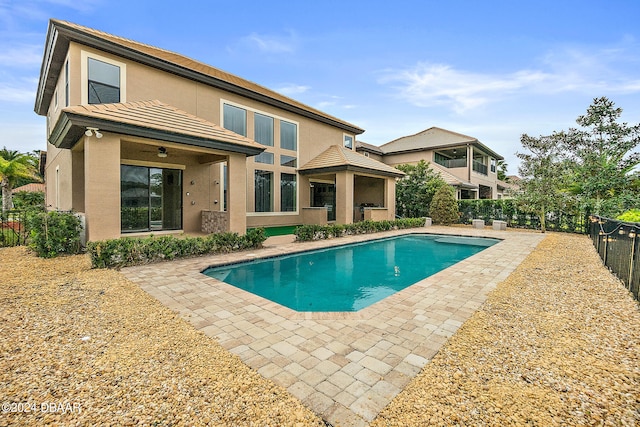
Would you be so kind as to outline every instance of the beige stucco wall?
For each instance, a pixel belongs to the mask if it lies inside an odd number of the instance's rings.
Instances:
[[[119,237],[120,233],[120,137],[117,135],[105,133],[101,139],[84,136],[85,213],[86,219],[86,236],[88,241],[93,241]]]
[[[72,42],[69,47],[70,79],[70,105],[86,104],[87,56],[121,65],[123,72],[121,102],[128,102],[156,99],[217,124],[222,122],[222,104],[227,102],[247,110],[247,137],[254,138],[254,113],[266,114],[274,118],[274,146],[267,149],[274,154],[275,161],[273,165],[257,163],[241,154],[230,154],[228,160],[228,199],[229,223],[232,231],[243,233],[247,227],[302,224],[302,207],[310,206],[309,178],[296,173],[296,168],[281,166],[279,155],[284,154],[297,157],[298,168],[334,144],[342,145],[345,132],[341,129],[274,107],[230,93]],[[200,231],[202,210],[223,210],[223,180],[219,163],[199,163],[197,154],[175,144],[113,135],[103,131],[104,138],[86,137],[72,150],[58,149],[48,143],[48,161],[46,167],[48,205],[56,208],[87,213],[89,240],[117,237],[120,232],[120,197],[119,166],[125,160],[136,160],[161,165],[165,163],[183,165],[183,228],[185,232]],[[253,176],[256,169],[273,171],[274,176],[273,202],[275,213],[253,213]],[[283,172],[297,175],[297,212],[280,212],[280,197],[279,176]],[[295,123],[298,129],[297,150],[293,152],[279,148],[279,124],[281,120]],[[64,67],[57,83],[58,107],[50,106],[48,133],[52,130],[64,105]],[[352,206],[341,206],[343,221],[352,222]],[[155,151],[161,144],[171,152],[167,159],[158,159]],[[342,190],[345,197],[353,197],[353,175],[349,187]],[[59,193],[52,183],[58,169]],[[105,147],[116,146],[117,150],[104,153]],[[103,187],[107,188],[107,195],[102,198]],[[54,200],[59,200],[59,206],[52,206]],[[95,230],[98,222],[103,231]],[[103,154],[101,161],[96,160]]]

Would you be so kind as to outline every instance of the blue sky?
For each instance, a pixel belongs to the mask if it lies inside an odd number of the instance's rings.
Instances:
[[[98,0],[0,0],[0,146],[23,151],[45,149],[45,120],[33,112],[34,99],[49,18],[62,19],[177,52],[266,86],[366,129],[358,139],[376,145],[435,126],[474,136],[506,158],[510,173],[517,173],[516,151],[520,150],[520,134],[543,135],[574,126],[577,116],[584,113],[594,97],[607,96],[624,110],[622,119],[630,123],[640,123],[640,0],[471,1],[394,1],[324,0],[320,2],[294,1],[188,1],[182,2]]]

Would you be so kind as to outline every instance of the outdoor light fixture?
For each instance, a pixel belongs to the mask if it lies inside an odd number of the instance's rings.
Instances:
[[[161,158],[166,158],[167,156],[167,151],[165,147],[159,147],[158,150],[157,156]]]
[[[99,129],[94,127],[87,127],[85,133],[85,135],[89,137],[95,134],[96,138],[100,139],[101,138],[103,137],[103,134],[99,132]]]

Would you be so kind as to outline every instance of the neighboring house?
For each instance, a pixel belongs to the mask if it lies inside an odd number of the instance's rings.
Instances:
[[[394,168],[356,153],[354,141],[363,129],[261,86],[179,54],[64,21],[50,20],[35,105],[35,113],[47,117],[47,162],[45,171],[47,205],[52,209],[73,210],[85,216],[87,240],[98,240],[140,233],[232,231],[242,233],[249,227],[335,222],[350,223],[359,218],[393,219],[395,212],[395,180],[404,174]],[[360,205],[376,207],[361,215]]]
[[[379,147],[361,142],[357,143],[357,151],[371,158],[392,166],[403,164],[417,164],[421,159],[430,163],[430,167],[439,172],[444,180],[455,188],[458,199],[496,199],[501,198],[506,187],[497,177],[497,161],[505,159],[473,137],[436,127],[432,127],[416,134],[396,139]]]

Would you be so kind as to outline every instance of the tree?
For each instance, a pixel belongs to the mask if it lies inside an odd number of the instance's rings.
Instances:
[[[458,221],[460,214],[454,190],[450,185],[444,185],[438,189],[434,196],[429,209],[431,217],[434,223],[438,224],[449,225]]]
[[[430,168],[428,163],[422,160],[416,165],[403,164],[396,167],[407,174],[396,184],[396,210],[399,215],[405,217],[425,217],[429,215],[429,206],[436,191],[441,187],[447,185],[438,172]]]
[[[2,211],[3,213],[12,208],[12,191],[18,179],[23,178],[29,178],[34,180],[38,180],[37,168],[31,156],[27,154],[20,153],[17,151],[9,150],[5,146],[0,152],[0,185],[2,189]]]
[[[634,151],[640,144],[640,124],[631,126],[626,123],[617,123],[623,109],[616,108],[614,103],[605,97],[593,99],[585,115],[580,115],[576,121],[581,128],[572,128],[562,135],[567,150],[573,163],[574,177],[574,193],[580,196],[585,203],[594,207],[594,213],[602,215],[615,216],[630,207],[625,205],[637,203],[636,192],[631,190],[635,183],[633,171],[640,163],[640,154]]]
[[[505,182],[506,182],[510,181],[507,175],[508,164],[503,160],[499,160],[497,163],[497,176],[498,180]]]
[[[564,157],[562,147],[556,142],[564,137],[560,134],[555,133],[550,136],[531,137],[525,134],[521,135],[521,144],[529,153],[516,153],[517,157],[521,159],[521,164],[519,168],[519,173],[522,178],[519,183],[521,191],[517,197],[518,203],[523,209],[537,214],[540,220],[542,233],[546,232],[546,219],[549,212],[562,206],[570,196],[568,189],[567,180],[568,175],[567,170],[568,163]]]

